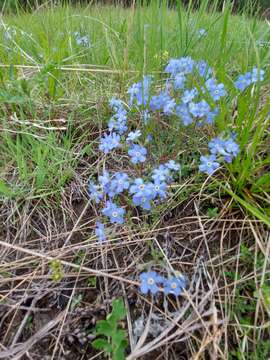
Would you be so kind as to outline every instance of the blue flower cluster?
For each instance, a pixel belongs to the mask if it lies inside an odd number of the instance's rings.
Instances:
[[[187,279],[183,276],[171,277],[167,279],[161,276],[154,271],[147,271],[149,272],[144,272],[140,274],[140,290],[144,295],[149,293],[155,295],[159,291],[163,289],[164,294],[167,295],[171,294],[177,297],[183,292],[187,285]]]
[[[111,224],[123,224],[125,220],[124,217],[126,212],[124,208],[116,204],[117,198],[122,194],[127,195],[129,198],[131,195],[133,205],[138,206],[145,210],[151,210],[153,204],[157,204],[167,197],[168,184],[173,181],[173,173],[180,171],[180,165],[173,160],[171,160],[155,169],[148,176],[149,180],[147,181],[140,177],[133,179],[125,172],[116,172],[112,175],[106,170],[98,178],[99,183],[96,184],[92,181],[89,182],[88,188],[90,199],[98,204],[102,202],[106,206],[102,209],[101,213],[108,218]],[[139,153],[131,153],[131,162],[136,164],[138,159],[141,160],[146,154],[142,154],[141,149],[146,150],[145,148],[133,143],[132,150]],[[98,222],[96,228],[96,235],[100,241],[104,241],[106,238],[104,225],[100,222]]]
[[[264,70],[259,70],[258,68],[254,67],[251,72],[248,72],[243,75],[239,75],[234,84],[237,89],[241,91],[243,91],[252,84],[254,84],[260,81],[263,81],[264,77]]]
[[[131,198],[133,206],[140,207],[145,210],[151,210],[152,206],[159,203],[167,197],[168,191],[168,184],[172,182],[175,173],[179,172],[181,166],[171,159],[166,163],[154,168],[146,173],[140,166],[147,160],[148,151],[145,145],[151,141],[150,135],[145,136],[144,145],[141,140],[143,136],[142,130],[138,129],[128,132],[127,119],[128,114],[122,101],[113,97],[109,103],[113,113],[108,123],[108,132],[101,136],[98,149],[106,155],[117,149],[127,152],[130,159],[130,163],[135,166],[135,172],[137,167],[140,177],[134,177],[134,170],[132,178],[127,172],[120,171],[111,173],[105,169],[98,177],[98,184],[90,180],[88,188],[90,199],[97,204],[102,204],[101,215],[105,216],[111,224],[123,224],[125,220],[126,211],[124,207],[119,205],[119,203],[126,203],[125,199]],[[145,106],[144,98],[149,100],[149,88],[151,77],[145,77],[142,83],[137,83],[132,86],[132,92],[129,88],[128,94],[136,100],[138,105]],[[104,224],[99,221],[96,225],[95,233],[100,242],[106,241],[106,230]]]
[[[105,154],[105,161],[111,152],[119,150],[127,154],[134,168],[131,173],[121,172],[109,173],[106,169],[98,178],[98,183],[89,182],[89,194],[91,199],[98,204],[102,204],[101,214],[107,218],[111,224],[123,224],[125,220],[127,199],[131,199],[133,205],[149,211],[155,205],[166,199],[168,192],[168,185],[173,181],[175,173],[179,172],[181,166],[173,160],[159,165],[151,170],[142,165],[147,161],[148,153],[147,145],[152,141],[151,135],[140,129],[129,129],[128,122],[128,116],[137,110],[143,125],[148,123],[153,117],[153,113],[157,111],[168,117],[175,116],[185,127],[195,122],[196,126],[213,125],[220,112],[220,105],[223,98],[227,97],[228,92],[224,84],[219,82],[215,77],[213,71],[204,60],[196,61],[189,56],[180,58],[170,59],[165,68],[166,77],[163,88],[158,93],[154,93],[155,83],[152,76],[146,75],[143,80],[130,86],[127,91],[129,98],[129,107],[118,98],[112,98],[109,103],[112,113],[108,123],[108,131],[100,137],[99,150]],[[222,136],[212,139],[208,145],[210,154],[201,156],[199,170],[210,175],[224,163],[231,163],[240,151],[235,136],[226,137]],[[248,86],[262,80],[265,72],[254,67],[250,72],[239,76],[234,83],[236,88],[242,91]],[[99,222],[96,228],[96,234],[100,241],[105,241],[105,229],[103,224]]]
[[[130,97],[129,104],[132,105],[135,103],[139,106],[146,106],[149,100],[150,93],[150,89],[152,77],[148,75],[149,76],[144,76],[143,81],[134,84],[128,89],[128,93]]]
[[[122,103],[119,99],[112,98],[109,103],[114,112],[114,114],[110,119],[108,123],[108,128],[110,132],[115,130],[118,134],[122,135],[128,130],[127,123],[127,112],[124,107]]]
[[[174,116],[178,117],[182,124],[186,126],[194,122],[199,126],[206,125],[213,125],[216,118],[220,114],[219,103],[228,93],[223,83],[219,83],[215,77],[213,71],[205,61],[196,61],[190,57],[184,57],[176,59],[170,59],[165,69],[165,73],[169,75],[166,81],[166,87],[157,94],[151,94],[151,87],[153,80],[151,76],[144,76],[143,81],[134,84],[127,90],[130,97],[129,102],[130,106],[136,106],[143,109],[143,113],[147,115],[148,121],[151,112],[158,111],[167,116]],[[250,85],[263,80],[264,75],[264,71],[253,67],[252,71],[238,77],[234,83],[236,88],[242,91]],[[205,33],[205,29],[201,29],[201,36]],[[194,87],[194,76],[197,80]]]
[[[110,224],[122,225],[125,221],[131,204],[149,212],[153,207],[166,199],[168,195],[168,190],[175,177],[180,170],[180,165],[174,160],[170,160],[155,167],[145,166],[149,153],[148,145],[152,140],[152,136],[146,133],[145,128],[129,128],[128,117],[137,110],[139,114],[142,125],[147,125],[150,120],[154,118],[153,114],[157,111],[168,117],[174,117],[185,126],[192,124],[199,126],[206,126],[213,125],[221,112],[220,106],[229,93],[226,87],[215,78],[213,71],[205,61],[196,61],[190,57],[184,57],[177,59],[170,59],[165,69],[166,76],[164,88],[157,93],[153,92],[155,83],[152,76],[144,76],[142,81],[134,84],[127,91],[129,98],[128,106],[118,98],[112,98],[109,103],[112,113],[108,123],[108,131],[99,138],[99,150],[105,155],[103,159],[105,161],[103,171],[97,178],[97,182],[90,181],[88,186],[89,198],[100,206],[100,217],[105,217]],[[240,153],[240,148],[236,140],[236,134],[224,132],[221,136],[213,138],[208,144],[209,153],[200,157],[199,171],[211,175],[224,163],[230,164]],[[148,271],[140,274],[140,290],[142,294],[156,294],[160,291],[167,295],[180,296],[187,287],[187,278],[182,275],[177,275],[166,278],[153,271]],[[238,90],[243,91],[249,86],[263,80],[265,71],[254,68],[250,72],[239,76],[233,84]],[[128,159],[133,168],[131,169],[125,165],[125,171],[108,171],[109,153],[120,151]],[[106,228],[103,222],[97,220],[95,234],[99,242],[103,244],[107,239]],[[205,36],[205,30],[201,29],[199,33],[200,38]]]
[[[129,102],[130,106],[143,107],[144,114],[147,114],[147,121],[149,117],[149,112],[159,111],[168,116],[177,116],[185,127],[195,121],[199,125],[212,124],[219,113],[219,109],[217,105],[210,105],[202,96],[206,96],[211,97],[212,101],[216,103],[227,94],[224,84],[217,82],[213,75],[213,72],[206,62],[202,61],[197,62],[190,57],[183,57],[178,59],[171,59],[165,68],[165,73],[170,74],[166,81],[166,87],[157,94],[151,95],[151,85],[153,82],[151,76],[145,76],[142,82],[137,83],[131,86],[128,91],[130,98]],[[194,87],[193,82],[194,76],[200,76],[202,85],[199,87]]]
[[[199,170],[208,174],[209,175],[213,174],[216,169],[220,167],[221,162],[231,163],[233,159],[237,156],[240,151],[239,145],[235,142],[235,136],[231,136],[230,138],[226,139],[220,138],[222,137],[217,137],[213,139],[209,142],[208,147],[210,151],[210,156],[201,156],[200,160],[201,162],[199,166]]]
[[[101,139],[99,147],[100,150],[107,154],[112,150],[118,147],[120,147],[120,135],[114,132],[113,132],[109,134],[105,134]]]

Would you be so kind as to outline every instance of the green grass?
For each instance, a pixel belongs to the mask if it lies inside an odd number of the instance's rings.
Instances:
[[[203,1],[201,8],[196,11],[190,6],[184,9],[179,2],[176,9],[168,9],[165,2],[152,1],[149,6],[132,8],[88,6],[83,8],[70,6],[42,8],[31,13],[3,14],[0,32],[0,198],[4,209],[7,204],[20,208],[28,201],[44,200],[45,208],[51,204],[59,212],[63,205],[63,194],[72,192],[74,182],[80,197],[86,194],[86,183],[105,163],[97,155],[98,138],[110,115],[108,99],[115,95],[127,101],[126,89],[145,74],[151,74],[162,83],[163,78],[162,72],[167,61],[170,57],[191,56],[197,60],[204,59],[214,68],[217,78],[225,84],[230,93],[221,105],[221,111],[215,127],[198,131],[194,128],[187,129],[180,127],[173,121],[166,126],[153,120],[145,130],[145,135],[151,131],[155,137],[151,146],[151,160],[155,163],[172,157],[182,163],[182,178],[174,197],[155,211],[142,226],[143,232],[154,231],[161,225],[160,218],[180,207],[191,198],[206,199],[200,214],[216,221],[223,212],[232,213],[252,221],[258,219],[266,226],[270,226],[270,180],[269,125],[270,121],[269,82],[270,77],[269,68],[270,54],[269,47],[258,45],[260,40],[270,41],[270,31],[269,24],[257,18],[251,18],[245,15],[232,15],[230,5],[226,5],[222,13],[215,12],[215,2]],[[234,343],[230,358],[264,360],[269,347],[269,341],[263,345],[264,336],[268,330],[257,329],[247,318],[259,313],[258,305],[264,320],[269,316],[269,274],[265,269],[269,248],[262,232],[259,237],[262,245],[257,248],[240,240],[237,262],[233,257],[233,270],[225,265],[225,282],[241,281],[241,276],[253,274],[246,283],[233,290],[234,303],[228,305],[231,319],[236,321],[234,339],[241,339],[241,344]],[[237,131],[241,152],[233,164],[225,166],[218,177],[208,179],[197,171],[199,156],[207,151],[207,143],[210,137],[229,130]],[[264,83],[239,96],[233,85],[233,78],[255,66],[266,70]],[[75,31],[90,37],[90,47],[77,45],[74,35]],[[252,351],[254,342],[258,341],[258,357],[245,356],[245,352]],[[155,261],[163,256],[150,242],[149,248]],[[207,29],[207,36],[199,40],[197,34],[200,28]],[[90,217],[87,221],[93,221],[96,216],[94,209]],[[131,116],[130,121],[136,123],[136,116]]]
[[[265,35],[268,29],[261,21],[248,20],[243,16],[231,16],[229,7],[222,13],[205,13],[203,9],[195,13],[191,10],[187,12],[180,8],[179,12],[167,9],[165,5],[159,7],[155,1],[147,8],[136,8],[135,13],[131,10],[109,7],[105,8],[93,7],[84,9],[67,7],[48,10],[41,10],[33,14],[21,14],[17,17],[3,17],[5,27],[14,26],[17,33],[12,43],[3,39],[1,57],[3,63],[60,65],[87,64],[121,70],[153,71],[162,70],[160,62],[160,56],[166,49],[171,57],[188,54],[192,56],[210,61],[211,65],[223,63],[223,65],[230,63],[231,70],[243,71],[250,65],[257,63],[256,52],[252,42]],[[89,35],[92,46],[88,50],[77,45],[72,34],[76,31]],[[198,40],[197,30],[203,27],[208,30],[208,37],[202,41]],[[264,64],[269,60],[269,54],[266,50],[262,59]]]

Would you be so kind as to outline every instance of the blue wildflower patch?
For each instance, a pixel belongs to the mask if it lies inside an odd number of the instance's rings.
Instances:
[[[153,142],[153,137],[149,129],[154,130],[154,123],[156,118],[163,118],[165,122],[172,118],[180,126],[208,127],[214,129],[216,119],[223,115],[221,111],[221,105],[229,96],[228,88],[214,76],[214,70],[203,60],[197,61],[188,56],[180,58],[170,59],[165,68],[164,86],[155,91],[156,83],[153,76],[145,75],[141,81],[135,83],[128,88],[129,106],[124,100],[114,97],[109,100],[109,106],[112,113],[108,122],[108,132],[101,136],[99,140],[99,150],[106,155],[103,172],[98,175],[98,183],[90,181],[88,187],[89,198],[100,207],[100,212],[111,224],[120,225],[124,223],[129,215],[130,207],[139,207],[148,212],[154,207],[166,200],[172,190],[172,184],[181,173],[181,166],[175,159],[171,159],[164,163],[152,165],[153,155],[150,150]],[[240,154],[240,148],[235,134],[229,133],[211,139],[208,144],[209,152],[201,155],[197,170],[212,176],[223,164],[230,164]],[[252,70],[236,78],[234,84],[238,90],[243,91],[249,86],[263,80],[265,72],[261,69],[253,68]],[[109,171],[111,159],[117,159],[119,154],[129,161],[129,166],[118,167],[117,171]],[[96,233],[98,239],[102,240],[105,229],[103,223],[97,224]],[[136,130],[130,120],[137,113]]]

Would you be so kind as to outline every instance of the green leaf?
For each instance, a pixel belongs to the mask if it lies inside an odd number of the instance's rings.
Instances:
[[[123,342],[124,344],[126,339],[126,334],[124,330],[118,329],[115,333],[112,338],[113,347],[117,348],[123,346]]]
[[[111,314],[108,315],[107,320],[113,324],[114,324],[126,317],[126,310],[122,299],[116,299],[112,302],[112,306],[113,308]]]
[[[113,336],[114,332],[114,326],[111,325],[108,321],[104,320],[99,320],[96,327],[96,333],[99,334],[109,336],[107,337]]]
[[[97,349],[102,349],[109,353],[113,360],[120,360],[125,359],[124,353],[126,348],[128,344],[126,331],[118,327],[118,322],[126,316],[126,310],[122,299],[117,299],[112,302],[112,309],[111,313],[107,316],[106,320],[100,320],[97,324],[95,330],[95,334],[98,335],[106,336],[107,339],[101,338],[96,340],[92,342],[93,347]]]
[[[215,218],[219,215],[218,214],[219,209],[216,207],[214,208],[208,208],[207,211],[207,216],[211,218]]]
[[[103,350],[108,353],[110,353],[112,352],[112,348],[111,344],[106,340],[100,338],[95,340],[91,343],[94,348],[99,350]]]
[[[116,349],[113,353],[113,360],[125,360],[124,348],[121,347],[121,348]]]

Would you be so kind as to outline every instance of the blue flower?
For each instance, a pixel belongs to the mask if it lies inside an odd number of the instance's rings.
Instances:
[[[207,31],[203,28],[202,28],[198,30],[198,34],[199,38],[204,37],[207,35]]]
[[[106,193],[108,192],[110,185],[110,181],[111,181],[109,173],[107,170],[104,170],[102,175],[99,176],[98,179],[99,182],[102,187]]]
[[[151,210],[151,203],[152,197],[148,196],[144,196],[134,195],[132,198],[133,204],[136,206],[140,206],[145,210]]]
[[[108,127],[110,131],[114,130],[120,134],[122,134],[127,131],[128,128],[126,124],[127,120],[127,114],[126,110],[121,107],[122,108],[118,108],[117,112],[111,117],[108,123]]]
[[[143,179],[141,178],[137,178],[133,181],[135,182],[130,186],[130,193],[133,194],[138,194],[140,196],[144,196],[145,194],[145,192],[146,184],[145,184]]]
[[[130,147],[128,151],[128,155],[131,157],[131,161],[133,164],[142,163],[146,160],[147,150],[147,149],[142,146],[135,144],[133,144],[132,147]]]
[[[135,130],[137,131],[131,132],[129,133],[126,139],[127,142],[132,141],[130,142],[137,140],[141,135],[141,131],[139,130]]]
[[[165,72],[169,73],[173,76],[174,76],[179,73],[186,74],[188,74],[192,72],[194,64],[195,64],[194,60],[190,57],[181,57],[183,58],[175,59],[171,59],[165,69]]]
[[[106,170],[104,170],[102,174],[102,175],[99,176],[98,179],[101,185],[104,187],[110,182],[110,176],[108,171]]]
[[[176,105],[175,99],[171,98],[164,104],[163,109],[163,113],[166,115],[171,115],[173,112]]]
[[[233,138],[231,138],[225,141],[225,143],[226,151],[231,154],[235,157],[237,156],[240,151],[239,145],[235,142]]]
[[[216,161],[216,157],[215,155],[211,155],[209,156],[202,156],[200,157],[201,163],[199,166],[199,170],[202,172],[204,172],[210,175],[221,165]]]
[[[123,216],[125,215],[125,211],[123,208],[119,207],[117,207],[117,205],[110,201],[108,201],[106,202],[106,206],[102,211],[102,212],[105,216],[109,217],[111,223],[117,223],[122,224],[124,223],[124,219]]]
[[[210,125],[212,125],[213,124],[215,119],[219,114],[219,109],[217,108],[215,109],[214,110],[209,112],[206,117],[205,122]]]
[[[122,193],[123,191],[128,189],[129,187],[129,178],[127,174],[125,173],[118,172],[114,174],[114,177],[112,181],[111,180],[109,195],[111,196],[113,196],[116,194]],[[111,195],[110,194],[111,192],[113,194]]]
[[[196,71],[198,72],[200,76],[206,79],[210,77],[211,76],[213,72],[212,70],[209,66],[205,61],[202,60],[198,62],[195,67]]]
[[[88,36],[82,36],[81,38],[77,39],[77,43],[78,45],[82,44],[84,46],[90,46],[90,41]]]
[[[153,141],[153,137],[150,133],[148,136],[147,134],[146,141],[147,143],[148,141],[148,143]]]
[[[153,96],[150,101],[150,106],[151,110],[163,110],[165,114],[166,113],[171,113],[175,105],[175,100],[171,98],[169,94],[165,91],[163,91],[158,94],[158,95]]]
[[[164,281],[164,294],[167,295],[172,294],[176,296],[179,296],[183,291],[183,290],[186,286],[186,281],[184,277],[173,277]]]
[[[120,146],[120,136],[114,132],[110,134],[105,134],[104,137],[101,138],[99,148],[102,151],[106,154],[107,154],[112,150]]]
[[[226,162],[230,163],[234,157],[236,157],[240,151],[239,145],[237,144],[233,138],[230,138],[226,140],[218,137],[213,139],[209,142],[208,146],[212,155],[221,155]]]
[[[252,70],[251,75],[251,82],[254,83],[258,82],[259,81],[263,81],[264,77],[264,72],[265,74],[264,70],[261,69],[260,72],[258,68],[254,67]]]
[[[147,198],[152,199],[155,197],[154,193],[153,184],[151,183],[145,183],[143,179],[141,178],[137,178],[133,181],[135,182],[130,186],[130,193],[133,194],[138,197],[149,197]]]
[[[165,167],[166,167],[171,170],[175,171],[179,171],[181,167],[180,168],[180,164],[177,163],[173,160],[169,160],[166,164],[165,162]]]
[[[90,41],[88,36],[87,35],[83,36],[81,36],[79,32],[74,32],[75,42],[76,40],[77,45],[88,46],[90,45]]]
[[[174,76],[181,72],[181,63],[179,59],[170,59],[169,62],[166,67],[165,70],[166,73],[169,73]]]
[[[183,74],[179,73],[180,74],[176,74],[176,77],[175,75],[173,85],[175,90],[180,90],[184,88],[186,80],[186,78]]]
[[[98,203],[103,199],[103,194],[98,185],[96,185],[92,182],[89,182],[88,188],[90,199],[94,200],[97,204]]]
[[[164,279],[154,271],[147,271],[149,272],[144,272],[140,274],[140,282],[141,280],[140,289],[141,293],[146,294],[149,292],[152,294],[156,294],[159,290],[159,286],[158,285],[163,283]]]
[[[98,238],[98,239],[100,242],[104,242],[106,240],[105,229],[104,224],[100,222],[97,222],[96,225],[95,233]]]
[[[167,166],[163,165],[161,165],[156,169],[154,169],[151,176],[154,181],[158,181],[162,182],[168,180],[168,179],[170,176],[170,172]]]
[[[234,84],[237,89],[241,91],[244,91],[247,87],[251,85],[252,76],[250,72],[247,73],[243,75],[239,75],[237,79]]]
[[[187,104],[191,102],[198,94],[198,92],[196,88],[194,88],[190,90],[185,90],[181,99],[184,104]]]
[[[158,195],[161,199],[165,199],[167,196],[167,184],[165,182],[161,182],[157,180],[156,180],[153,185],[153,192],[156,198]]]
[[[211,154],[216,155],[220,154],[221,155],[227,155],[227,153],[225,147],[225,141],[222,139],[218,137],[217,138],[213,138],[209,143],[208,146],[211,153]]]
[[[193,119],[189,111],[188,107],[184,104],[179,104],[181,105],[176,106],[175,111],[176,111],[176,115],[180,118],[184,125],[185,127],[193,122]]]
[[[123,105],[121,100],[113,97],[113,99],[112,97],[109,101],[109,104],[112,109],[117,112],[118,110],[123,108]]]
[[[225,89],[224,84],[220,83],[221,84],[217,84],[215,79],[213,78],[211,78],[206,81],[206,87],[214,101],[217,101],[222,97],[227,95],[227,93]]]
[[[144,76],[143,80],[144,81],[133,84],[127,91],[130,96],[130,100],[128,104],[133,105],[135,100],[137,106],[142,106],[142,105],[146,106],[148,102],[149,98],[149,94],[151,82],[152,77],[148,75],[149,76]]]
[[[225,149],[228,154],[229,155],[224,156],[224,160],[229,163],[231,162],[233,158],[237,156],[240,151],[240,149],[239,145],[235,142],[233,138],[231,138],[225,141]]]
[[[109,122],[108,125],[108,127],[110,131],[114,130],[121,135],[125,133],[128,129],[127,124],[126,126],[125,122],[117,121],[112,117]]]
[[[193,116],[201,118],[208,115],[211,110],[209,105],[208,104],[205,100],[203,100],[197,103],[189,103],[189,110],[190,112]]]
[[[144,209],[146,210],[150,210],[151,208],[151,200],[155,199],[156,193],[154,189],[154,185],[151,183],[145,183],[143,179],[138,177],[130,187],[130,193],[133,194],[133,199],[132,197],[133,202],[136,206],[140,206]]]

